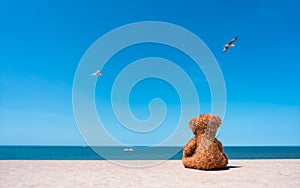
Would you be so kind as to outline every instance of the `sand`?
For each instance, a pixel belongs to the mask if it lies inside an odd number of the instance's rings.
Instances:
[[[0,187],[88,187],[252,187],[300,187],[300,160],[230,160],[228,170],[212,171],[202,171],[183,168],[181,161],[176,160],[172,161],[167,161],[149,168],[137,168],[121,167],[110,162],[106,161],[92,161],[86,160],[74,161],[54,160],[34,161],[24,160],[18,161],[14,160],[8,161],[2,160],[0,163]]]

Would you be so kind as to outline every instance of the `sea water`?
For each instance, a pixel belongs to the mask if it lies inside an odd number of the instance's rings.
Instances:
[[[96,148],[97,154],[91,147],[71,146],[0,146],[0,160],[104,160],[108,159],[113,160],[181,160],[182,156],[182,147],[131,147],[133,151],[126,152],[125,147],[100,147]],[[226,147],[225,145],[224,150],[229,159],[300,159],[300,146],[278,147],[239,147]]]

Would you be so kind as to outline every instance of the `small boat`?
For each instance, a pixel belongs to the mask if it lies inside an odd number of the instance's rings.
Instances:
[[[123,151],[126,152],[132,152],[133,150],[133,148],[124,148]]]

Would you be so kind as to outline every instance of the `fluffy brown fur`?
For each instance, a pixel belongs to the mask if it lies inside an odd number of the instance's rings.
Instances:
[[[188,142],[184,148],[183,153],[183,157],[182,161],[184,166],[188,168],[191,168],[203,170],[218,169],[225,168],[228,163],[228,159],[226,155],[223,150],[222,143],[215,138],[217,130],[221,124],[221,120],[220,117],[209,114],[203,114],[195,118],[192,118],[189,123],[189,126],[192,130],[195,136],[195,137]]]

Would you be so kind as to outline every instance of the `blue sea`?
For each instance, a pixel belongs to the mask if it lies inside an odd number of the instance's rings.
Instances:
[[[91,147],[71,146],[0,146],[0,160],[104,160],[109,158],[98,155]],[[164,159],[173,160],[181,160],[182,156],[182,147],[132,147],[133,151],[131,152],[124,152],[124,147],[99,147],[96,149],[102,152],[111,159],[122,160],[166,160]],[[224,149],[230,160],[231,159],[300,159],[300,146],[280,147],[226,147],[225,145]],[[175,155],[169,156],[172,151]]]

